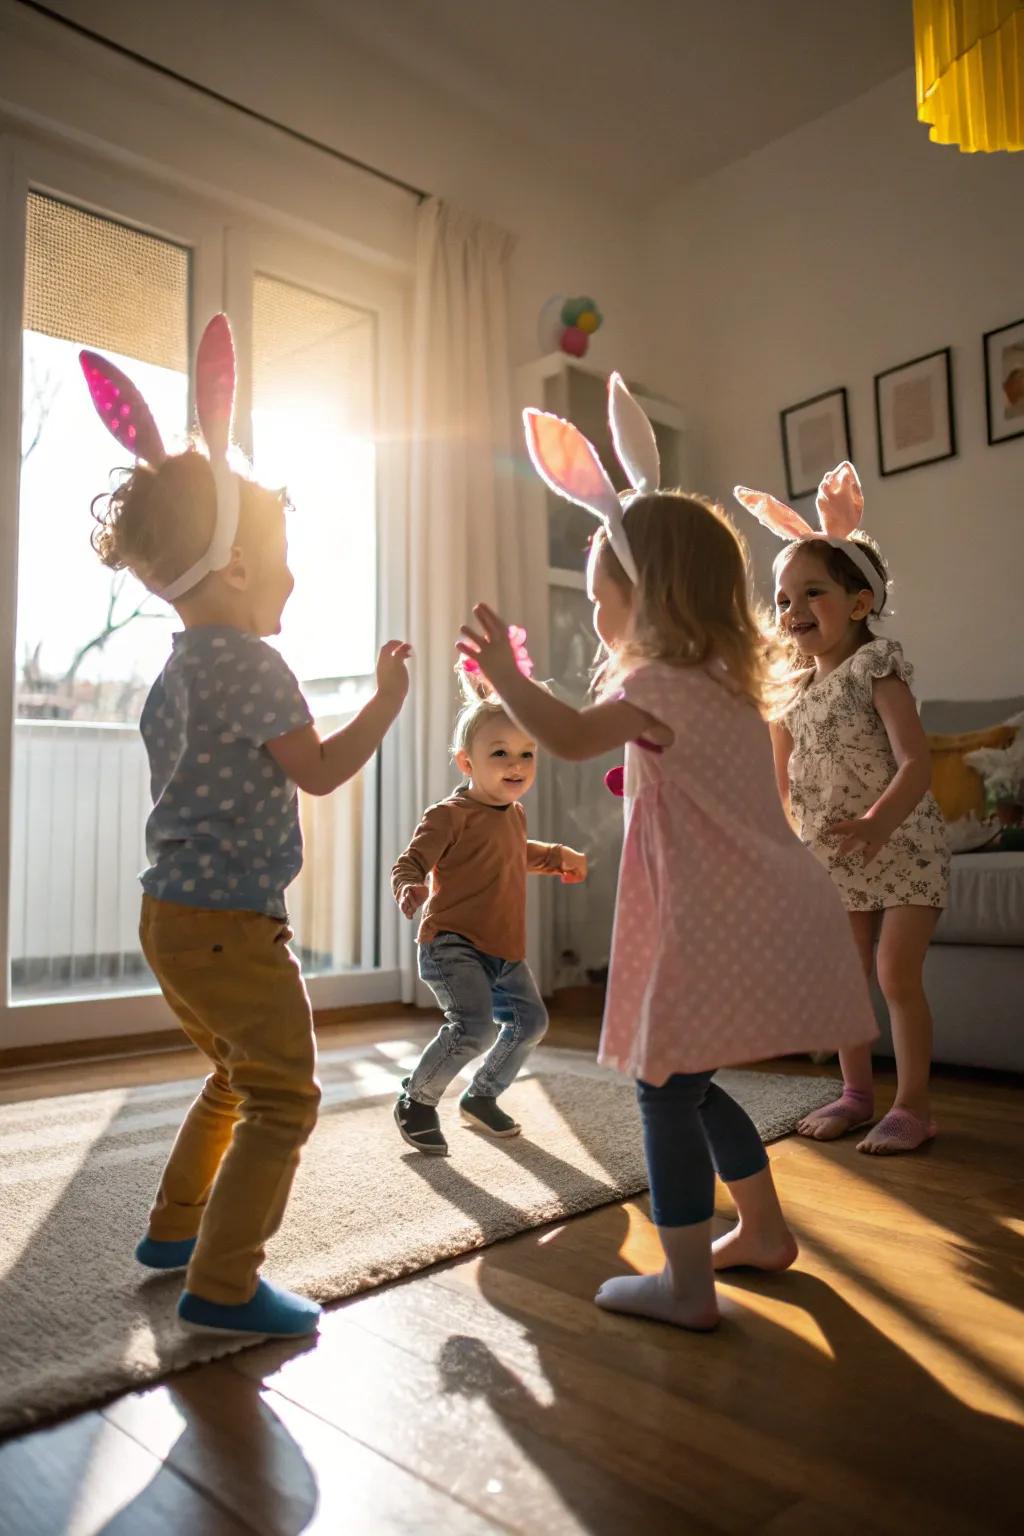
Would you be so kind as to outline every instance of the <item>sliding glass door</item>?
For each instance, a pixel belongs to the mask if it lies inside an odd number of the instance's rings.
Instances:
[[[137,874],[144,861],[143,835],[149,783],[137,721],[149,686],[169,648],[174,615],[128,573],[102,567],[90,544],[90,498],[103,496],[116,476],[117,447],[100,427],[83,382],[77,354],[82,346],[102,350],[140,386],[168,441],[185,437],[189,414],[191,250],[33,190],[26,199],[17,613],[16,623],[10,898],[10,996],[13,1003],[138,989],[146,981],[137,936]]]
[[[325,732],[349,719],[371,689],[378,630],[378,541],[381,333],[393,325],[396,289],[371,277],[361,290],[358,265],[271,233],[241,229],[213,208],[167,198],[81,161],[59,159],[29,145],[11,145],[4,241],[3,338],[6,357],[2,440],[19,444],[0,491],[0,535],[10,572],[0,646],[9,691],[0,698],[0,808],[10,827],[0,861],[4,999],[0,1049],[163,1028],[170,1023],[139,949],[136,924],[150,786],[137,722],[146,693],[167,654],[177,617],[130,576],[103,568],[90,545],[91,503],[115,484],[126,458],[97,423],[80,375],[79,348],[103,350],[141,386],[169,447],[185,445],[192,417],[190,370],[196,338],[211,313],[227,307],[235,329],[241,386],[236,428],[259,479],[290,491],[289,540],[296,585],[278,644],[305,688]],[[379,931],[379,770],[375,764],[326,801],[301,800],[307,863],[289,896],[299,953],[320,1006],[398,996],[394,978],[382,964]]]

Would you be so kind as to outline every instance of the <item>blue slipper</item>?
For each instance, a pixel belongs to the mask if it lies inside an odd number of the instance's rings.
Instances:
[[[172,1241],[159,1241],[146,1236],[137,1245],[134,1256],[140,1264],[150,1269],[168,1271],[186,1268],[190,1260],[196,1244],[196,1238]]]
[[[315,1331],[322,1308],[318,1304],[260,1279],[254,1296],[244,1304],[223,1304],[211,1302],[187,1290],[182,1293],[178,1305],[178,1317],[191,1328],[233,1333],[248,1333],[266,1336],[289,1337],[306,1335]]]

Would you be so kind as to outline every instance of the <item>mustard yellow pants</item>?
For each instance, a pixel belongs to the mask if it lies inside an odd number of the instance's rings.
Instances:
[[[256,912],[207,910],[166,902],[144,895],[140,931],[142,948],[167,1001],[192,1041],[214,1066],[177,1135],[149,1218],[149,1236],[162,1242],[198,1237],[185,1283],[191,1292],[219,1304],[243,1304],[253,1296],[267,1241],[280,1225],[302,1148],[314,1126],[320,1099],[311,1008],[298,962],[287,947],[292,932],[283,921]]]

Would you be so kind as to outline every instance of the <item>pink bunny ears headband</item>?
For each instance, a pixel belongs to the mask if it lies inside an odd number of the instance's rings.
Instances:
[[[211,542],[203,557],[157,595],[170,602],[184,595],[211,572],[223,569],[229,562],[238,527],[239,509],[239,486],[227,463],[235,390],[235,355],[230,325],[222,312],[210,319],[199,344],[196,366],[196,405],[200,428],[207,446],[216,489],[216,522]],[[167,456],[158,428],[140,391],[123,372],[101,355],[85,349],[78,355],[97,414],[116,441],[138,460],[157,468]]]
[[[860,525],[864,504],[863,492],[854,465],[845,460],[824,475],[819,485],[816,498],[820,529],[815,531],[798,512],[766,493],[736,485],[733,494],[737,501],[760,522],[782,540],[800,542],[812,539],[820,540],[843,551],[862,575],[874,598],[873,612],[881,614],[885,601],[885,583],[862,547],[848,537]]]
[[[633,585],[638,583],[638,570],[629,544],[623,518],[632,496],[623,505],[592,444],[573,424],[549,413],[528,407],[523,413],[527,447],[534,467],[552,491],[588,511],[601,521],[613,550]],[[615,452],[636,495],[657,492],[660,478],[660,462],[653,429],[644,411],[631,395],[617,371],[609,377],[609,420]]]

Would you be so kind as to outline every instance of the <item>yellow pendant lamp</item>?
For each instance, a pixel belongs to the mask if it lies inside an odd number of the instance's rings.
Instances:
[[[914,0],[914,21],[918,119],[930,125],[929,137],[933,142],[958,145],[962,152],[1024,150],[1024,0]]]

